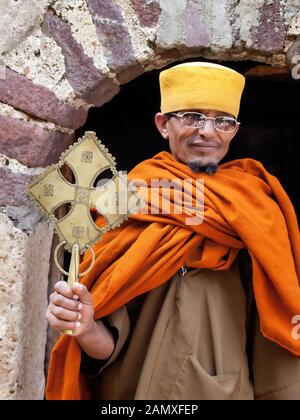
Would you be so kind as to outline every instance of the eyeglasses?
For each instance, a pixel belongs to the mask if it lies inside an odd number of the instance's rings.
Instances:
[[[175,113],[171,112],[166,115],[177,117],[175,118],[180,118],[184,126],[191,128],[203,129],[205,125],[208,120],[213,120],[215,129],[221,132],[231,133],[235,131],[240,124],[235,118],[226,116],[208,117],[201,113],[195,112]]]

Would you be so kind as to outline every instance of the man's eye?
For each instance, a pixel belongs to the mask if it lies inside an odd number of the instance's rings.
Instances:
[[[191,124],[195,122],[196,121],[198,120],[194,117],[196,116],[192,114],[185,114],[184,117],[184,121],[189,124]]]
[[[219,118],[218,120],[217,118],[217,123],[221,125],[225,125],[224,126],[233,124],[233,120],[231,120],[227,118]]]
[[[201,121],[206,118],[203,115],[199,114],[188,114],[188,118],[191,120],[196,122]]]

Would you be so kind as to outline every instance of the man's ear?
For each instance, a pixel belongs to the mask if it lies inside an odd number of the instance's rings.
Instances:
[[[162,113],[157,113],[155,116],[155,123],[157,128],[163,137],[163,138],[167,139],[169,138],[169,134],[168,130],[166,126],[168,121],[167,117]]]
[[[238,124],[235,132],[234,137],[237,135],[240,129],[240,124]]]
[[[235,132],[233,133],[231,141],[235,138],[239,131],[240,127],[240,125],[237,125]]]

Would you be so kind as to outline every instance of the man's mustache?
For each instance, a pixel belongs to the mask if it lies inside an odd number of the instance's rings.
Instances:
[[[215,140],[206,140],[200,137],[191,137],[186,140],[186,142],[187,146],[191,146],[195,144],[200,144],[207,147],[213,147],[220,148],[222,145],[219,141]]]

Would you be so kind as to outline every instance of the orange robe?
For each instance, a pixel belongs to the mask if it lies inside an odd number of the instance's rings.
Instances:
[[[171,180],[175,179],[193,179],[192,200],[195,205],[196,191],[196,179],[203,179],[205,184],[204,197],[204,219],[202,224],[186,226],[186,214],[137,214],[130,217],[129,221],[119,228],[106,234],[94,247],[97,259],[92,271],[83,278],[83,282],[92,292],[95,308],[95,319],[99,319],[111,313],[135,297],[159,286],[168,280],[184,264],[191,267],[225,270],[229,268],[242,248],[247,248],[252,258],[254,291],[260,319],[260,327],[263,335],[296,355],[300,357],[300,341],[293,338],[292,331],[295,326],[292,322],[293,317],[300,314],[300,238],[296,215],[288,197],[277,179],[266,171],[260,162],[250,159],[241,159],[221,165],[215,175],[211,176],[205,173],[194,174],[187,165],[176,161],[168,152],[163,152],[137,166],[130,174],[130,179],[144,179],[150,186],[152,178]],[[52,351],[47,386],[47,399],[88,399],[90,395],[85,378],[80,372],[81,350],[75,338],[62,336]],[[81,265],[81,271],[87,268],[91,258],[87,253]],[[164,197],[161,201],[162,210],[167,201]]]

